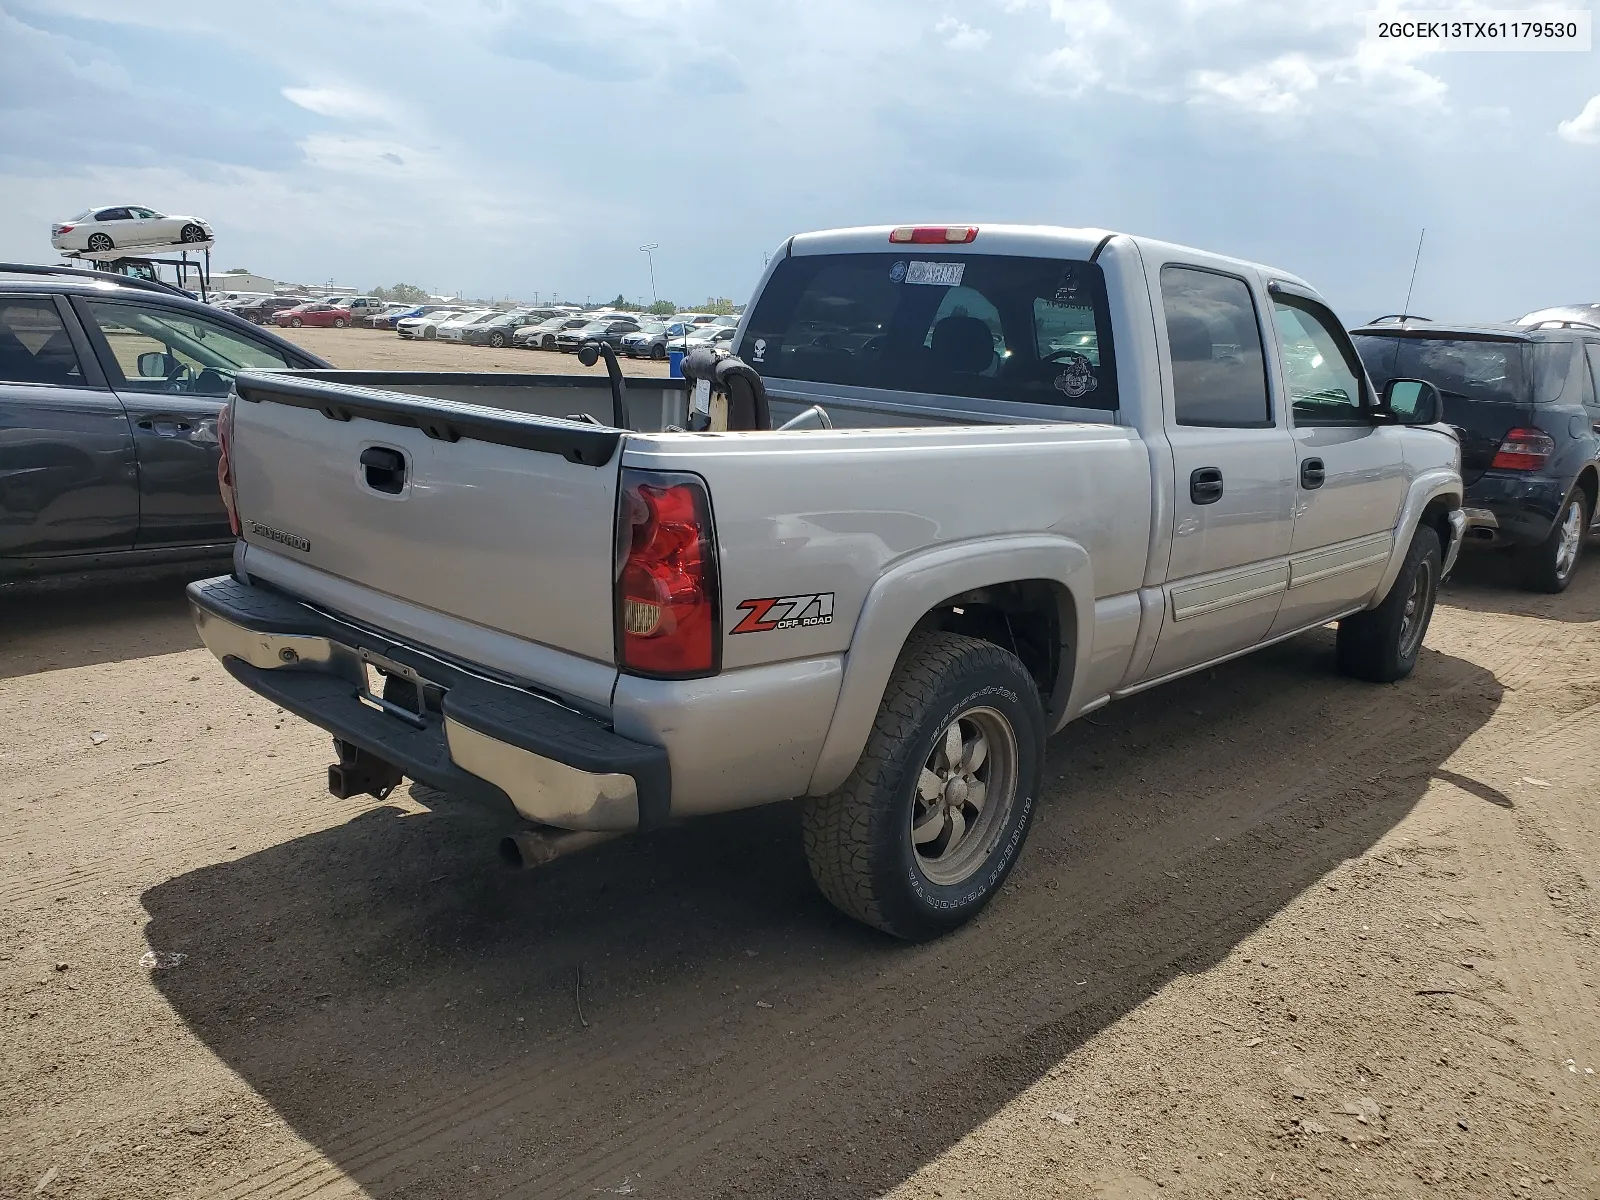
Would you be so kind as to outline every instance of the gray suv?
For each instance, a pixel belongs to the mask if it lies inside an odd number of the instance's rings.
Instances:
[[[243,368],[328,367],[321,359],[227,312],[194,301],[173,287],[107,272],[0,263],[0,580],[217,557],[230,554],[235,534],[218,492],[218,413],[226,406],[234,375]]]

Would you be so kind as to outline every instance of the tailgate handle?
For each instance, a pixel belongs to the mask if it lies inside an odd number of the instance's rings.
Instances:
[[[361,452],[359,460],[363,478],[368,487],[378,492],[391,495],[398,495],[403,491],[405,480],[405,457],[400,451],[380,446],[369,446]]]

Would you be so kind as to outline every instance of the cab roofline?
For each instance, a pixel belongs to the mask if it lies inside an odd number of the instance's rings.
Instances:
[[[782,256],[839,253],[891,253],[955,255],[990,254],[1072,258],[1092,261],[1115,240],[1125,240],[1146,256],[1162,257],[1173,254],[1258,273],[1320,295],[1312,284],[1294,274],[1270,265],[1169,242],[1097,227],[987,223],[980,221],[935,221],[839,228],[797,234],[788,240]],[[971,242],[931,243],[890,243],[889,234],[898,228],[974,227],[978,232]]]

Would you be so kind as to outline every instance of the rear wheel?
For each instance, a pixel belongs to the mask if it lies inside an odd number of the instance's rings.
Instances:
[[[342,318],[335,318],[333,322],[333,328],[344,328],[347,324],[346,320]]]
[[[1340,672],[1371,682],[1395,682],[1409,675],[1416,664],[1434,606],[1440,574],[1441,552],[1438,534],[1429,526],[1418,527],[1401,569],[1386,598],[1375,608],[1340,620],[1335,651]]]
[[[803,819],[806,854],[815,880],[829,900],[846,913],[895,936],[916,941],[946,933],[973,917],[988,903],[1014,865],[1032,818],[1044,747],[1044,719],[1035,681],[1017,657],[989,642],[940,632],[909,642],[892,674],[865,749],[851,776],[832,794],[807,799]]]
[[[92,251],[107,251],[113,249],[113,241],[109,236],[103,233],[94,233],[87,239],[87,248]]]
[[[1523,581],[1531,589],[1559,594],[1569,586],[1581,556],[1588,528],[1590,514],[1587,497],[1581,490],[1575,490],[1567,499],[1549,536],[1539,544],[1523,551]]]
[[[180,241],[184,243],[193,243],[205,240],[205,231],[197,224],[190,223],[183,226],[180,232]]]

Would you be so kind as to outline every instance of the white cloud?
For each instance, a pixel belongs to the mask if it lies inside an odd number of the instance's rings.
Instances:
[[[349,120],[383,120],[392,109],[392,102],[374,92],[346,85],[282,88],[282,95],[297,106],[320,115]]]
[[[1600,145],[1600,95],[1596,95],[1589,100],[1577,116],[1569,120],[1562,120],[1557,127],[1558,136],[1567,141],[1580,144]]]
[[[986,29],[970,27],[967,23],[947,15],[934,26],[935,33],[943,36],[946,47],[956,50],[980,50],[990,41],[991,35]]]
[[[1443,108],[1446,84],[1413,63],[1424,52],[1372,43],[1365,38],[1367,0],[1324,0],[1312,8],[1297,0],[1121,0],[1114,6],[1107,0],[1040,0],[1051,22],[1060,28],[1059,45],[1036,56],[1024,82],[1043,93],[1078,97],[1097,89],[1166,104],[1186,101],[1234,108],[1253,115],[1282,118],[1327,113],[1338,115],[1392,113],[1398,108]]]
[[[1266,115],[1278,115],[1303,110],[1305,97],[1319,86],[1319,74],[1303,56],[1292,54],[1230,74],[1213,70],[1202,70],[1195,73],[1193,80],[1196,102],[1219,101],[1230,103],[1250,112]]]

